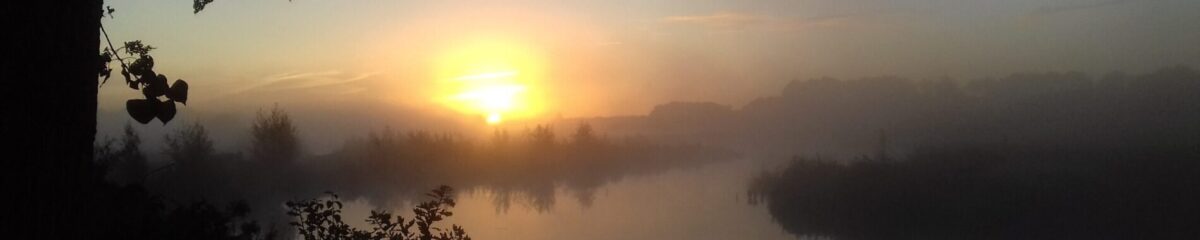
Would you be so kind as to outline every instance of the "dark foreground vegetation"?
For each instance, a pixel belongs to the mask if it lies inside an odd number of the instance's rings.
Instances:
[[[357,229],[344,222],[342,218],[341,211],[343,204],[337,195],[330,193],[330,197],[318,199],[287,202],[288,214],[295,219],[290,223],[305,240],[471,240],[463,228],[457,225],[453,225],[448,230],[434,225],[454,214],[449,210],[456,205],[451,187],[441,186],[427,194],[432,200],[422,202],[413,208],[414,217],[407,220],[402,216],[393,217],[392,213],[385,211],[372,211],[366,222],[373,226],[369,230]]]
[[[751,186],[751,191],[787,231],[799,235],[812,235],[856,239],[1191,239],[1200,235],[1200,132],[1200,73],[1185,67],[1173,67],[1142,75],[1111,74],[1095,80],[1079,74],[1015,75],[1009,79],[976,81],[961,89],[952,84],[931,88],[923,94],[898,88],[852,88],[846,86],[882,84],[828,81],[807,83],[812,90],[798,89],[794,99],[857,99],[856,110],[920,107],[921,111],[901,111],[907,118],[871,118],[858,121],[884,127],[878,128],[877,144],[861,144],[861,149],[878,149],[869,157],[797,157],[781,171],[763,173]],[[843,109],[838,116],[868,116],[872,114]],[[831,130],[846,128],[838,124],[829,124]],[[839,101],[826,101],[836,107]]]
[[[755,190],[767,205],[773,217],[788,231],[795,234],[834,236],[852,239],[951,239],[960,238],[1043,239],[1179,239],[1200,236],[1200,176],[1200,148],[1135,148],[1113,149],[1015,148],[999,146],[921,149],[907,158],[891,161],[869,158],[850,162],[797,158],[782,171],[763,175],[755,183]]]
[[[147,170],[146,159],[139,148],[141,139],[129,126],[119,140],[110,140],[96,147],[96,159],[93,169],[94,186],[79,196],[94,206],[89,212],[98,214],[92,217],[102,220],[88,228],[102,230],[93,233],[95,237],[109,239],[232,239],[241,240],[264,239],[288,239],[293,233],[305,239],[408,240],[470,240],[464,228],[454,225],[447,229],[438,228],[434,224],[451,216],[450,209],[456,204],[451,187],[441,186],[425,194],[433,199],[416,204],[413,210],[414,217],[409,220],[385,210],[373,211],[367,221],[374,227],[370,230],[356,229],[343,222],[341,211],[343,204],[336,194],[329,193],[331,197],[286,202],[288,220],[276,218],[266,220],[287,221],[295,232],[277,228],[272,224],[265,227],[259,223],[261,218],[252,217],[250,204],[243,200],[232,200],[223,207],[220,201],[214,202],[206,199],[222,199],[218,197],[197,195],[184,199],[177,195],[164,194],[160,191],[150,192],[144,189],[145,176],[152,173]],[[177,161],[159,170],[179,164],[191,172],[169,172],[202,181],[215,179],[194,172],[194,168],[208,164],[200,161],[212,153],[211,142],[207,141],[203,128],[193,124],[165,138],[168,146],[165,153]],[[259,206],[269,213],[279,204],[265,203]],[[204,181],[183,186],[184,191],[202,186]]]

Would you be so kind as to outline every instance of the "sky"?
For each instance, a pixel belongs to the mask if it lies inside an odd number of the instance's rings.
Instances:
[[[192,84],[190,107],[197,111],[245,113],[275,104],[292,109],[361,110],[486,115],[455,107],[456,80],[471,74],[501,71],[519,72],[520,93],[528,98],[521,117],[582,117],[645,114],[657,104],[673,101],[709,101],[739,106],[758,97],[774,95],[789,81],[829,76],[844,79],[889,75],[918,79],[949,77],[960,79],[1005,76],[1014,72],[1079,71],[1095,76],[1111,71],[1142,72],[1173,65],[1200,65],[1200,0],[1006,0],[1002,1],[884,0],[713,1],[389,1],[382,0],[338,1],[303,0],[217,1],[198,14],[192,14],[191,1],[142,1],[112,0],[107,3],[118,11],[103,23],[114,41],[141,40],[155,46],[156,71]],[[101,88],[100,110],[116,111],[139,93],[112,83]]]

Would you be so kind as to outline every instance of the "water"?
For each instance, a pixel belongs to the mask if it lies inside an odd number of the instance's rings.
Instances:
[[[554,193],[553,204],[543,209],[521,196],[515,196],[512,205],[505,210],[497,208],[495,192],[484,189],[464,192],[458,195],[459,204],[454,210],[455,214],[449,222],[461,225],[476,239],[680,239],[795,239],[774,223],[764,206],[747,204],[746,193],[747,180],[761,168],[751,161],[725,161],[697,167],[671,170],[657,175],[627,177],[597,189],[590,203],[578,200],[578,192],[565,187],[558,187]],[[360,200],[351,202],[346,210],[347,219],[364,219],[370,206]],[[411,211],[397,206],[394,212],[410,215]],[[366,223],[357,222],[355,227],[364,228]]]

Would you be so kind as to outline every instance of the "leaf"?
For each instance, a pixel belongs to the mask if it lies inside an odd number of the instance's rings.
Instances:
[[[194,7],[194,14],[195,14],[201,11],[205,8],[207,4],[211,3],[214,0],[194,0],[193,9]]]
[[[164,125],[174,118],[176,113],[176,109],[174,101],[167,100],[169,101],[158,102],[158,108],[157,117]]]
[[[168,89],[167,81],[166,75],[159,74],[154,76],[143,77],[143,81],[148,84],[142,89],[144,95],[148,98],[156,98],[162,96],[166,94]]]
[[[181,79],[178,79],[172,84],[170,88],[167,92],[167,97],[172,100],[179,102],[185,105],[187,99],[189,86],[188,86],[187,82]]]
[[[131,78],[130,74],[127,70],[123,69],[122,69],[121,73],[124,77],[126,81],[130,88],[137,90],[138,88],[138,83]]]
[[[101,86],[105,84],[110,77],[111,75],[111,69],[102,69],[99,75],[103,77],[103,79],[100,84]]]
[[[155,64],[152,56],[146,55],[142,55],[127,67],[129,67],[129,72],[135,75],[142,75],[153,74],[152,71]]]
[[[139,55],[139,57],[149,57],[147,54],[156,47],[144,44],[139,40],[132,41],[125,42],[124,46],[126,53],[132,54]]]
[[[127,111],[136,121],[140,123],[145,124],[149,122],[154,119],[157,114],[157,106],[156,100],[142,99],[133,99],[126,102]]]
[[[99,68],[104,69],[108,68],[109,63],[113,60],[113,56],[112,55],[108,50],[108,48],[105,48],[104,50],[99,53]]]

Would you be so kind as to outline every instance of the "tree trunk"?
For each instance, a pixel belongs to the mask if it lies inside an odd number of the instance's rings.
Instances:
[[[0,130],[9,150],[5,152],[6,178],[11,190],[4,193],[6,199],[16,200],[19,205],[10,205],[6,208],[17,211],[16,216],[5,214],[26,228],[14,227],[13,230],[54,237],[88,237],[83,232],[89,229],[86,222],[90,209],[105,207],[87,204],[96,185],[96,171],[92,165],[93,145],[96,129],[98,56],[100,43],[99,29],[102,0],[40,0],[6,3],[2,14],[10,26],[4,30],[9,43],[5,45],[1,76],[5,110]]]

